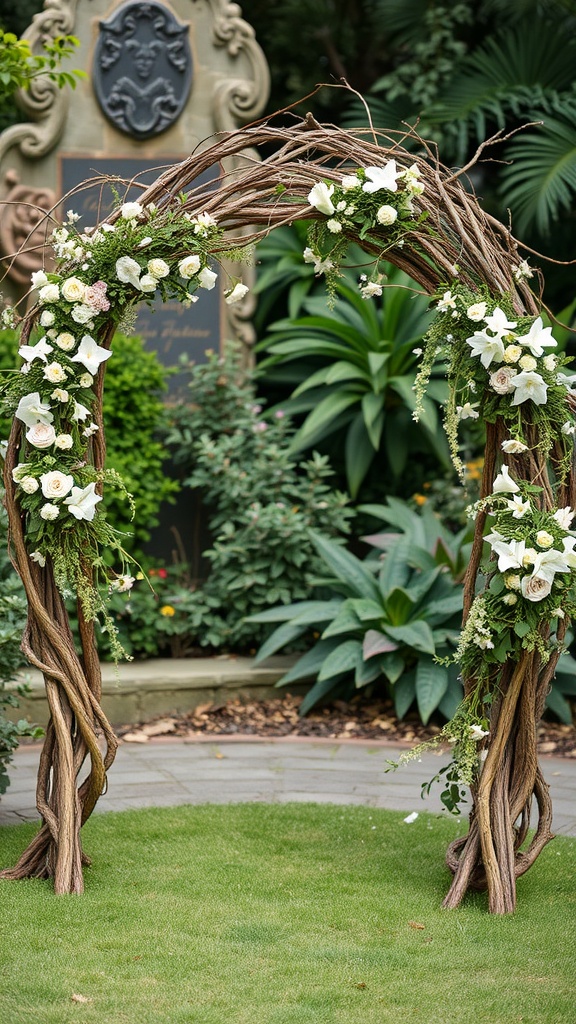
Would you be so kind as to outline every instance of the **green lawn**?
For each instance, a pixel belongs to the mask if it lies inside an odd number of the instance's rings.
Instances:
[[[455,913],[439,909],[449,878],[443,863],[445,845],[465,824],[421,814],[413,825],[405,825],[400,814],[359,807],[260,804],[192,807],[97,815],[85,827],[85,846],[95,863],[86,872],[86,893],[80,897],[55,897],[47,882],[0,883],[2,942],[0,981],[1,1024],[376,1024],[572,1024],[576,1019],[574,984],[576,969],[576,839],[555,839],[520,883],[518,913],[501,919],[487,915],[484,895],[474,897]],[[0,829],[2,864],[11,864],[35,829],[25,826]],[[73,1002],[73,993],[91,1001]]]

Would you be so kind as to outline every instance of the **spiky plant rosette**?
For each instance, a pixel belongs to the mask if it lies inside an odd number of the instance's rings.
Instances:
[[[444,291],[436,303],[437,317],[428,335],[420,369],[415,384],[418,416],[432,367],[439,358],[445,359],[450,390],[445,412],[445,427],[454,464],[462,475],[463,468],[459,455],[458,427],[461,421],[479,419],[486,423],[494,423],[500,417],[510,434],[505,451],[509,453],[538,449],[546,458],[554,446],[560,476],[564,477],[570,469],[576,424],[568,396],[572,394],[575,377],[566,375],[562,370],[571,361],[558,351],[550,326],[545,327],[541,316],[522,316],[514,312],[512,297],[504,294],[497,300],[489,296],[484,288],[478,294],[457,286]]]
[[[186,305],[197,301],[196,290],[214,288],[218,274],[209,267],[209,250],[221,233],[214,218],[207,214],[195,216],[129,202],[123,204],[113,223],[105,222],[95,230],[78,231],[76,214],[69,212],[66,224],[53,230],[52,245],[56,262],[54,273],[36,272],[31,279],[37,294],[36,324],[18,350],[23,362],[19,372],[11,373],[4,386],[4,404],[20,426],[18,463],[13,450],[8,463],[18,502],[26,518],[26,542],[30,558],[43,568],[50,558],[56,583],[63,595],[78,594],[89,620],[105,610],[101,584],[123,592],[134,583],[120,536],[107,520],[101,499],[104,482],[120,489],[133,504],[118,474],[104,469],[100,440],[102,427],[100,406],[104,369],[113,353],[109,346],[115,327],[129,316],[131,308],[142,301],[177,299]],[[119,572],[110,571],[102,559],[102,547],[113,548],[120,560]],[[241,298],[248,289],[238,283],[228,293],[229,302]]]

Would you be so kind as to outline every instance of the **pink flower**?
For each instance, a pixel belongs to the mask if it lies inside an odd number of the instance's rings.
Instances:
[[[91,307],[96,312],[104,312],[109,310],[110,306],[110,301],[106,298],[107,286],[106,282],[100,280],[96,282],[86,290],[84,297],[85,303]]]

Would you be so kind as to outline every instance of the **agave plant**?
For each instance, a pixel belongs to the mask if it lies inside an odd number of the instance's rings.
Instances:
[[[294,441],[294,449],[303,449],[344,431],[345,464],[350,494],[355,498],[377,452],[387,464],[388,475],[397,478],[403,473],[411,453],[422,449],[432,451],[443,467],[449,466],[449,455],[436,404],[445,399],[445,382],[437,379],[431,382],[419,424],[413,422],[412,415],[415,405],[413,386],[417,368],[417,348],[430,323],[427,297],[414,293],[411,280],[395,268],[390,268],[380,307],[362,298],[359,291],[342,282],[337,285],[337,299],[332,309],[327,309],[325,296],[311,296],[302,302],[306,315],[277,322],[270,327],[268,336],[258,346],[269,354],[260,364],[260,373],[272,378],[281,370],[284,382],[291,370],[296,388],[284,407],[289,414],[307,413]]]
[[[448,658],[457,640],[462,610],[462,587],[453,581],[445,566],[430,564],[430,554],[404,537],[398,537],[379,561],[364,562],[338,544],[317,533],[312,533],[313,542],[330,575],[318,582],[334,594],[330,599],[306,601],[272,609],[253,617],[254,622],[280,623],[259,650],[256,660],[261,661],[313,630],[317,636],[316,642],[279,681],[280,686],[315,677],[316,681],[302,702],[301,713],[305,714],[318,700],[368,686],[381,686],[393,695],[397,714],[402,717],[416,700],[421,719],[425,723],[436,709],[449,718],[463,695],[455,667],[442,664],[437,659]]]

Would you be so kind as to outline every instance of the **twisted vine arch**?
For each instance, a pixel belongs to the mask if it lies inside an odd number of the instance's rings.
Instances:
[[[156,259],[186,259],[190,252],[179,234],[179,227],[217,222],[222,231],[197,230],[202,259],[222,258],[263,238],[272,228],[301,218],[324,225],[327,211],[309,204],[310,189],[323,180],[328,192],[356,168],[378,168],[394,160],[396,169],[411,168],[425,188],[414,195],[414,214],[393,232],[375,219],[367,233],[350,221],[343,224],[342,237],[359,243],[373,259],[384,257],[407,273],[431,296],[455,283],[480,299],[505,300],[516,317],[537,317],[541,305],[519,270],[518,244],[507,228],[482,210],[475,198],[420,140],[416,156],[405,148],[406,137],[375,134],[370,142],[363,133],[319,125],[310,115],[292,127],[257,126],[220,135],[213,145],[165,172],[138,198],[148,217],[171,218],[171,229],[162,236]],[[101,679],[92,617],[83,600],[77,601],[81,654],[77,656],[53,557],[43,565],[30,557],[27,507],[14,475],[26,454],[25,426],[15,417],[7,452],[5,479],[13,561],[23,581],[30,610],[22,647],[31,662],[44,673],[51,716],[39,765],[37,803],[43,825],[14,868],[2,872],[2,878],[52,877],[56,893],[83,891],[82,827],[103,791],[116,749],[115,735],[100,706]],[[515,879],[529,868],[551,836],[551,800],[536,757],[536,731],[568,618],[558,622],[556,647],[548,661],[542,654],[550,633],[544,619],[538,629],[543,643],[505,658],[489,672],[495,696],[490,713],[490,739],[482,741],[487,753],[475,787],[468,834],[450,844],[446,860],[454,878],[443,905],[455,908],[469,889],[488,889],[489,910],[502,914],[515,909]],[[575,481],[566,439],[551,438],[547,448],[541,447],[533,402],[517,408],[526,444],[508,456],[508,472],[516,480],[540,487],[535,501],[541,512],[576,504]],[[92,499],[99,501],[105,456],[102,398],[104,365],[91,384],[92,431],[86,444],[86,460],[92,470]],[[495,414],[488,423],[481,498],[489,496],[502,458],[501,445],[510,432],[504,417]],[[479,505],[472,554],[465,581],[465,619],[470,614],[476,591],[488,505]],[[100,353],[108,349],[131,283],[126,280],[107,312],[100,310],[95,329]],[[77,590],[91,589],[97,561],[87,548],[79,560]],[[22,344],[26,346],[47,305],[37,305],[22,323]],[[215,165],[222,168],[218,184],[193,188],[194,178]],[[524,849],[534,796],[539,809],[534,835]],[[466,695],[478,684],[475,669],[463,673]],[[82,273],[73,256],[68,258],[66,274]],[[245,154],[274,150],[262,162]],[[110,233],[121,215],[119,209],[107,222]],[[130,301],[133,305],[143,295],[133,288]]]

